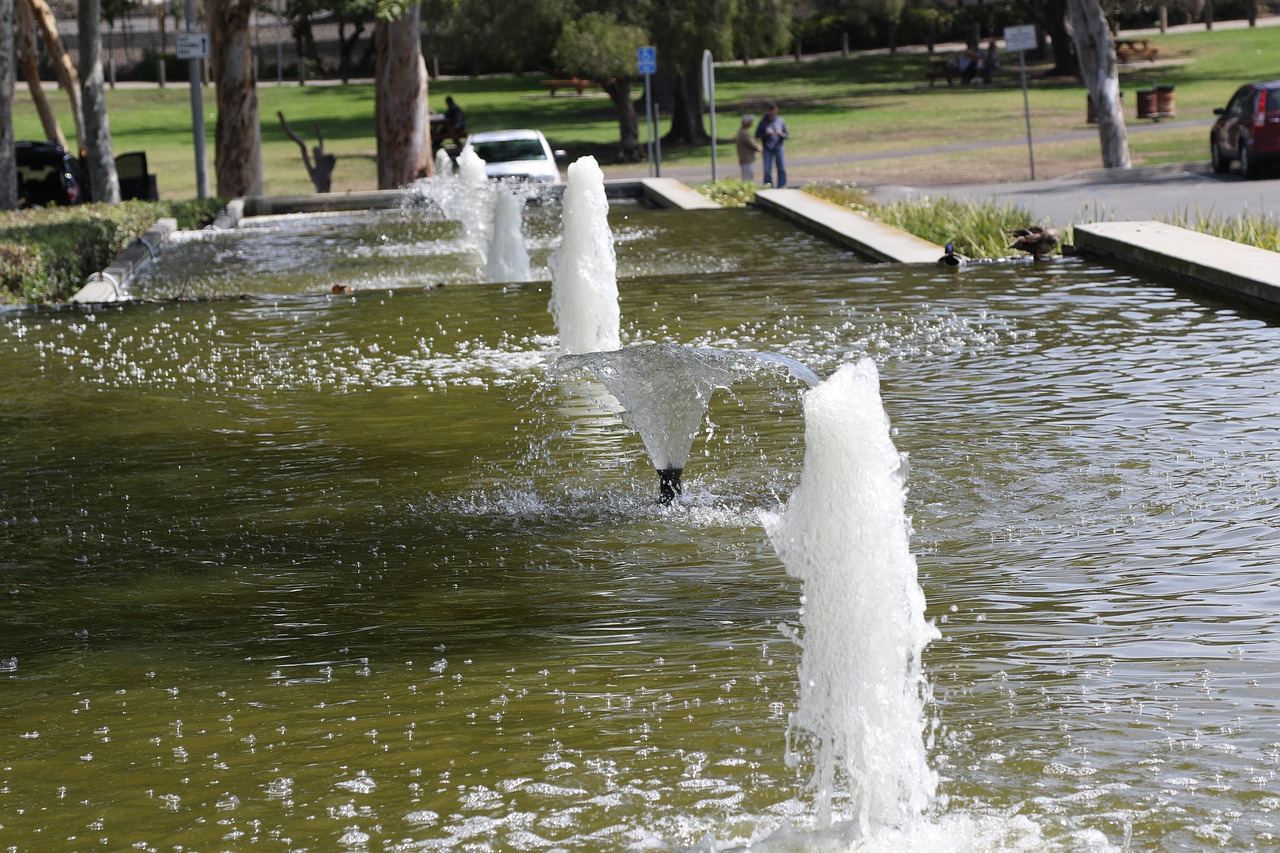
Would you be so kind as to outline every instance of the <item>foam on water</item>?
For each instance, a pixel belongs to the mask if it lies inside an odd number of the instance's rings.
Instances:
[[[811,785],[819,829],[833,822],[833,802],[848,798],[850,815],[864,835],[885,827],[905,827],[918,820],[933,800],[938,778],[927,762],[924,739],[924,702],[928,687],[921,665],[922,650],[939,632],[924,619],[925,601],[910,548],[901,458],[890,437],[889,423],[880,400],[878,373],[873,362],[867,359],[842,367],[805,397],[805,459],[801,482],[782,513],[762,516],[770,538],[790,574],[803,580],[802,657],[799,667],[799,702],[791,721],[789,757],[796,764],[812,765]]]
[[[563,237],[560,245],[551,257],[552,293],[550,308],[560,335],[562,355],[619,349],[620,345],[620,311],[618,303],[617,262],[608,219],[609,204],[604,191],[604,177],[595,159],[589,155],[572,163],[567,170],[568,180],[563,199]]]

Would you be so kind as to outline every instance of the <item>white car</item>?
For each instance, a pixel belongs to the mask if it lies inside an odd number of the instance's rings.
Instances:
[[[563,150],[553,151],[541,131],[526,129],[516,129],[473,133],[467,139],[461,153],[471,150],[486,163],[485,172],[491,178],[514,178],[543,183],[561,183],[561,177],[557,160],[566,156]]]

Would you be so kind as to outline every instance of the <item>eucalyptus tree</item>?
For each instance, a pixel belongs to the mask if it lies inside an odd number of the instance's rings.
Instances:
[[[620,137],[618,159],[622,162],[637,162],[643,159],[643,149],[639,141],[637,117],[631,93],[631,82],[637,71],[637,49],[648,44],[648,35],[644,29],[633,24],[621,23],[612,12],[591,12],[566,21],[552,54],[557,66],[569,73],[580,77],[599,81],[611,100],[617,115]]]
[[[100,25],[102,18],[102,0],[79,0],[79,21],[80,71],[85,137],[82,141],[88,167],[91,197],[96,201],[118,203],[121,199],[120,187],[113,155],[105,93],[105,84],[101,53]]]
[[[377,149],[377,176],[379,189],[394,189],[431,175],[433,166],[429,126],[427,73],[419,36],[420,6],[415,0],[378,0],[375,34],[376,55],[375,76],[375,130]]]
[[[15,54],[13,37],[15,12],[13,0],[0,0],[0,210],[13,210],[18,204],[12,108],[15,74]]]
[[[261,194],[263,183],[260,124],[256,86],[257,82],[249,23],[254,7],[253,0],[206,0],[206,18],[211,38],[210,70],[216,83],[217,113],[215,136],[215,160],[216,192],[219,197],[236,197]]]
[[[1068,0],[1068,7],[1076,52],[1081,72],[1091,98],[1096,105],[1103,166],[1107,168],[1127,168],[1131,165],[1120,93],[1114,42],[1105,12],[1099,0]]]

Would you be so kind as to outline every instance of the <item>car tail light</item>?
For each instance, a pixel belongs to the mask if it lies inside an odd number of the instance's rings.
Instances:
[[[1258,93],[1258,97],[1253,116],[1253,127],[1260,128],[1265,125],[1267,116],[1266,109],[1267,94],[1264,90]]]
[[[72,184],[67,187],[67,196],[69,204],[78,204],[81,200],[81,187],[76,184]]]

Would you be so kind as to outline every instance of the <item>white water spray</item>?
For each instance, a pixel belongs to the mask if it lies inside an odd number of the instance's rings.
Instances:
[[[434,158],[434,171],[433,176],[437,178],[450,178],[454,176],[456,172],[456,168],[453,160],[443,146],[436,151]]]
[[[847,797],[862,834],[916,822],[932,800],[938,779],[928,765],[923,737],[926,684],[921,665],[922,649],[939,634],[924,618],[925,603],[909,541],[903,462],[892,441],[874,363],[867,359],[845,366],[805,396],[805,458],[802,480],[781,515],[765,514],[766,531],[790,574],[803,580],[802,657],[799,667],[799,704],[791,720],[788,760],[795,762],[801,752],[813,765],[812,786],[819,829],[832,824],[833,800]]]
[[[487,254],[487,278],[493,282],[524,282],[532,279],[530,260],[522,232],[524,201],[509,190],[501,188],[496,191],[493,207],[492,238]]]
[[[616,276],[616,256],[608,221],[608,202],[605,194],[603,174],[593,156],[586,156],[569,165],[562,206],[562,241],[550,260],[552,291],[550,306],[560,337],[560,354],[577,354],[618,349],[620,345],[620,314]]]

